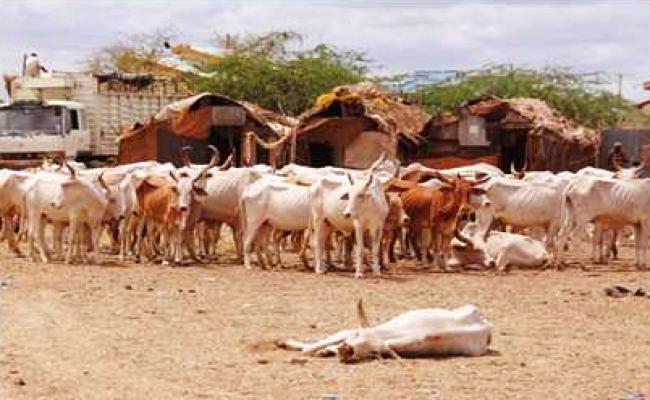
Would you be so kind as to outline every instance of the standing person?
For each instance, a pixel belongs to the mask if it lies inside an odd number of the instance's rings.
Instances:
[[[621,168],[627,167],[629,160],[621,142],[618,141],[614,143],[613,147],[608,154],[608,169],[615,171]]]
[[[45,67],[41,65],[37,53],[31,53],[25,60],[25,76],[36,78],[39,77],[41,72],[49,72]]]

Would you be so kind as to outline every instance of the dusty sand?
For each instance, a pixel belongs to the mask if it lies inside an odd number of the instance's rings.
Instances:
[[[514,271],[505,277],[488,272],[442,274],[407,262],[394,267],[381,279],[353,280],[351,272],[337,272],[322,276],[292,268],[275,271],[245,270],[226,257],[218,264],[171,268],[158,265],[119,264],[106,255],[103,265],[36,264],[11,257],[4,249],[0,253],[0,277],[6,284],[0,290],[2,399],[319,399],[328,393],[346,399],[621,399],[630,391],[650,392],[650,298],[630,297],[616,299],[604,296],[603,288],[613,284],[650,287],[649,272],[639,272],[630,266],[631,248],[623,248],[623,260],[611,266],[591,266],[591,271]],[[460,358],[375,361],[346,366],[333,359],[310,358],[274,348],[273,341],[279,338],[315,338],[355,324],[354,304],[362,295],[370,318],[377,323],[408,309],[424,307],[452,307],[474,302],[494,325],[493,354],[477,358]]]

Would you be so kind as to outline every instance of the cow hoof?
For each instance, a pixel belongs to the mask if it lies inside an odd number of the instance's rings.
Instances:
[[[170,264],[169,260],[163,260],[161,264],[161,265],[165,266],[169,266]]]
[[[355,273],[354,277],[356,278],[354,279],[359,279],[363,278],[363,274],[359,273]]]

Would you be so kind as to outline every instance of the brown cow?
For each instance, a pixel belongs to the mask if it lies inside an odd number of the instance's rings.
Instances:
[[[210,163],[201,170],[194,178],[187,172],[181,172],[178,177],[173,171],[168,174],[171,180],[160,177],[152,176],[144,180],[136,190],[140,210],[142,210],[142,219],[138,231],[138,239],[137,250],[140,255],[142,248],[142,231],[146,223],[150,253],[154,252],[153,239],[160,232],[164,254],[164,263],[168,263],[173,258],[174,263],[181,263],[183,254],[183,244],[189,249],[192,258],[197,259],[192,246],[187,242],[193,239],[187,232],[188,228],[193,228],[197,220],[197,211],[208,196],[205,189],[208,170],[216,166],[219,157],[218,152],[213,148],[214,154]]]
[[[469,242],[459,234],[457,221],[460,216],[469,211],[470,195],[480,195],[486,193],[481,189],[473,186],[482,183],[489,178],[476,181],[471,181],[460,177],[450,178],[438,173],[433,176],[443,182],[442,186],[434,189],[415,186],[413,182],[397,181],[390,182],[389,190],[402,192],[401,197],[405,211],[410,216],[409,231],[409,239],[419,260],[422,260],[422,250],[419,242],[423,242],[428,259],[431,259],[428,251],[429,241],[425,239],[423,233],[431,232],[430,242],[433,249],[435,260],[441,269],[446,269],[445,255],[449,253],[451,240],[453,236],[466,243]]]

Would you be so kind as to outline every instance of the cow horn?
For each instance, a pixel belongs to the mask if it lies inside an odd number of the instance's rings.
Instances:
[[[173,171],[169,171],[170,178],[171,177],[174,181],[174,182],[178,183],[178,178],[174,175]]]
[[[104,172],[102,171],[98,177],[98,181],[101,186],[105,189],[107,193],[110,193],[110,189],[103,178]]]
[[[76,179],[76,172],[74,168],[65,160],[63,162],[68,169],[70,173],[72,179]]]
[[[180,151],[183,165],[183,166],[188,167],[191,165],[191,159],[189,155],[190,149],[191,151],[191,146],[183,146]]]
[[[360,324],[362,328],[369,328],[370,326],[369,322],[364,309],[363,304],[362,298],[359,298],[358,302],[357,303],[357,313],[359,321]]]
[[[492,178],[488,175],[485,176],[477,180],[472,184],[474,185],[478,185],[486,182]]]
[[[433,176],[437,179],[447,184],[452,185],[452,180],[451,180],[438,171],[436,170],[434,171],[433,172]]]
[[[514,162],[515,161],[511,162],[510,170],[511,174],[516,176],[518,173],[519,172],[515,169]]]
[[[643,173],[645,171],[646,167],[645,161],[644,161],[636,168],[634,170],[633,174],[634,178],[640,178],[640,177]]]
[[[354,182],[350,173],[348,172],[346,172],[346,176],[350,184],[350,185],[354,185]]]
[[[218,167],[219,170],[227,170],[232,164],[234,159],[234,155],[232,152],[226,160],[225,160],[223,164]]]
[[[393,176],[394,179],[398,179],[400,174],[401,168],[401,167],[398,163],[396,166],[395,172]]]
[[[370,174],[372,175],[369,175],[368,179],[363,188],[364,192],[366,189],[367,191],[370,186],[374,178],[374,175]]]
[[[210,145],[208,147],[211,151],[213,153],[210,161],[209,164],[208,168],[211,168],[217,165],[220,159],[220,152],[216,146]]]
[[[458,228],[458,223],[456,223],[456,226],[454,231],[454,235],[457,239],[463,243],[465,243],[469,248],[473,249],[474,245],[472,241],[461,233]]]
[[[382,152],[380,156],[371,166],[368,171],[370,172],[374,172],[384,161],[386,157],[386,152]]]

